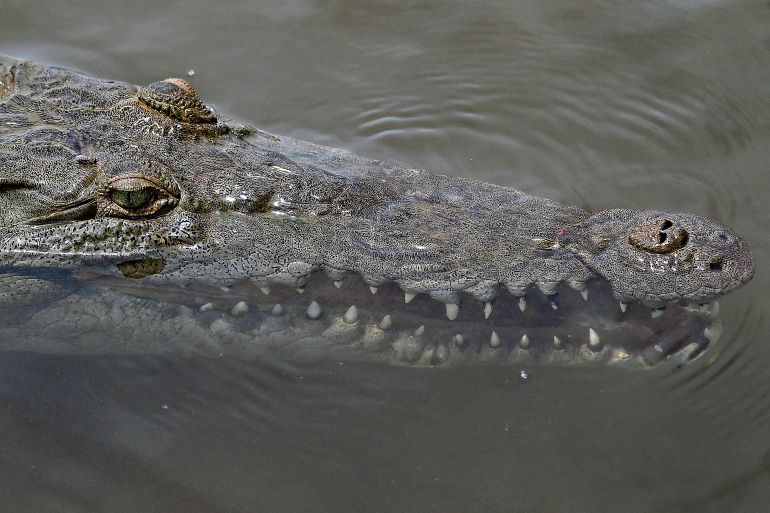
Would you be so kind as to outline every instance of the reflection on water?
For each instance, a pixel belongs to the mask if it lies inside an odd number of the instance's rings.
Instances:
[[[527,368],[529,379],[520,379],[520,366],[445,370],[340,364],[309,365],[264,358],[256,362],[179,356],[53,355],[16,352],[0,354],[1,511],[622,511],[764,512],[770,499],[768,331],[766,204],[770,131],[766,116],[770,78],[769,8],[766,2],[576,2],[563,4],[483,2],[239,2],[227,6],[140,2],[129,6],[79,5],[63,10],[45,2],[5,2],[0,27],[1,52],[142,84],[195,69],[195,87],[220,109],[266,129],[454,175],[479,178],[594,210],[611,207],[662,208],[692,211],[724,220],[752,242],[758,270],[753,283],[722,302],[723,344],[704,361],[676,372],[631,373],[614,369]]]

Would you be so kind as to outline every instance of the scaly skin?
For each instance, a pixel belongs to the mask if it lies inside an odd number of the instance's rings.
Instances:
[[[701,216],[659,211],[608,210],[595,214],[506,188],[365,159],[340,150],[274,136],[214,116],[187,82],[173,78],[143,88],[0,57],[0,304],[12,310],[42,303],[52,317],[84,315],[92,309],[126,302],[115,290],[149,299],[201,305],[182,288],[203,287],[196,297],[212,299],[218,286],[267,290],[282,285],[303,289],[322,270],[338,285],[351,274],[372,287],[408,300],[423,293],[444,304],[447,318],[457,318],[462,302],[478,301],[489,318],[495,301],[524,305],[517,298],[531,298],[533,285],[556,307],[561,283],[587,295],[589,288],[610,291],[623,305],[636,301],[658,310],[675,303],[708,303],[750,281],[754,269],[747,243],[723,225]],[[25,310],[16,328],[52,335]],[[306,324],[304,307],[288,305],[289,315],[273,316]],[[686,322],[702,331],[702,319],[693,313]],[[313,331],[310,327],[296,327],[293,341]],[[100,341],[110,330],[108,323],[99,322]],[[73,328],[72,340],[85,340],[83,332]],[[438,330],[459,331],[446,320]],[[109,288],[110,292],[94,292],[95,284]],[[372,320],[384,314],[371,306]],[[320,285],[316,295],[332,298]],[[562,326],[583,324],[573,317]],[[249,340],[267,341],[252,331]],[[249,291],[242,296],[254,303]]]

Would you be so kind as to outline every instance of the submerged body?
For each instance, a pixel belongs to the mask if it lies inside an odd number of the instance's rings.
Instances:
[[[144,87],[90,78],[73,72],[0,58],[0,316],[8,317],[0,328],[0,348],[55,351],[106,351],[187,350],[249,354],[267,350],[303,356],[429,363],[516,359],[543,361],[639,361],[653,364],[686,347],[693,356],[708,345],[718,328],[715,309],[702,306],[750,281],[754,269],[747,244],[723,225],[699,216],[658,211],[607,210],[594,214],[507,188],[368,160],[343,151],[275,136],[215,117],[186,82],[173,78]]]

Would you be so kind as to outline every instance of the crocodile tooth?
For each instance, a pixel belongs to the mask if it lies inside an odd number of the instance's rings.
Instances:
[[[303,286],[301,287],[296,287],[296,291],[300,294],[304,293],[305,289],[305,287]]]
[[[422,335],[423,334],[425,330],[425,326],[424,325],[420,325],[414,332],[414,336],[418,337]]]
[[[228,332],[232,331],[232,326],[228,322],[221,318],[217,318],[209,326],[209,330],[214,334],[218,335],[222,335]]]
[[[321,308],[317,301],[312,301],[308,307],[307,306],[306,314],[308,318],[313,320],[317,319],[321,317]]]
[[[406,304],[407,304],[411,302],[416,296],[416,293],[406,292],[405,291],[404,300]]]
[[[529,349],[529,348],[531,344],[527,334],[523,334],[519,342],[519,346],[524,349]]]
[[[665,310],[665,306],[661,307],[659,307],[652,310],[651,313],[651,319],[655,319],[661,316]]]
[[[270,295],[271,291],[271,288],[266,286],[259,286],[259,290],[265,295]]]
[[[619,302],[620,308],[620,310],[624,313],[626,312],[628,307],[628,303],[622,302],[623,301]]]
[[[500,338],[496,332],[497,331],[492,331],[490,338],[490,342],[489,343],[490,347],[495,348],[499,347],[502,343]]]
[[[718,340],[720,333],[718,329],[715,329],[711,326],[707,326],[709,327],[704,328],[703,334],[706,339],[712,344]]]
[[[459,313],[459,306],[460,305],[452,303],[454,304],[446,304],[446,314],[449,320],[455,320],[457,317]]]
[[[280,316],[284,314],[285,312],[284,308],[283,307],[280,303],[276,303],[273,307],[271,311],[272,315],[276,316]]]
[[[713,315],[717,315],[719,312],[719,302],[715,300],[708,303],[702,304],[699,305],[699,311],[706,313],[710,313]]]
[[[456,346],[460,347],[464,345],[464,339],[462,335],[458,333],[459,334],[454,335],[453,340]]]
[[[371,293],[374,294],[376,294],[378,290],[378,287],[374,286],[370,286],[369,288]]]
[[[588,290],[587,288],[579,291],[584,301],[588,301]]]
[[[484,307],[484,315],[485,319],[489,318],[492,312],[492,303],[490,302],[485,302]]]
[[[341,288],[342,284],[342,281],[340,280],[334,280],[333,282],[335,287],[337,288]]]
[[[240,301],[231,308],[230,314],[234,316],[239,316],[244,314],[249,311],[249,307],[247,303],[243,301]]]
[[[602,350],[603,346],[599,336],[593,328],[589,328],[589,340],[588,345],[589,349],[595,352],[598,352]]]
[[[344,315],[343,319],[346,323],[351,324],[356,323],[358,316],[358,310],[356,305],[351,305]]]
[[[381,321],[378,326],[381,330],[387,330],[391,328],[392,326],[392,320],[390,315],[388,314],[389,315],[385,315]]]
[[[559,298],[558,294],[553,294],[548,296],[549,301],[551,306],[553,310],[558,310]]]
[[[213,309],[214,306],[213,303],[209,302],[209,303],[204,304],[199,307],[199,311],[202,312],[208,311]]]
[[[224,292],[228,292],[230,291],[230,287],[224,286],[220,286],[220,290],[222,290]]]
[[[553,343],[554,349],[559,350],[565,349],[564,348],[564,344],[555,334],[553,337]]]
[[[521,312],[524,312],[526,308],[527,304],[525,297],[523,297],[523,296],[519,298],[518,306]]]
[[[437,349],[432,345],[427,345],[423,350],[421,359],[422,363],[427,364],[431,364],[434,358],[435,353]]]
[[[439,344],[435,352],[435,360],[439,363],[443,362],[447,360],[449,355],[449,351],[447,346],[443,344]]]

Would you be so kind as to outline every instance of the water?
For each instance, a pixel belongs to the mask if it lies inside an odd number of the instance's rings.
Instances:
[[[438,511],[492,511],[765,512],[770,499],[768,302],[767,165],[770,155],[770,39],[768,2],[530,2],[231,2],[225,7],[193,2],[57,3],[2,1],[1,52],[141,84],[195,70],[194,85],[217,108],[264,129],[452,175],[470,176],[590,209],[617,207],[682,209],[719,218],[751,241],[758,270],[752,284],[720,302],[726,326],[722,349],[711,361],[676,373],[630,373],[614,369],[517,368],[407,369],[346,364],[302,365],[270,359],[253,363],[224,359],[8,354],[0,355],[0,511],[202,511]]]

